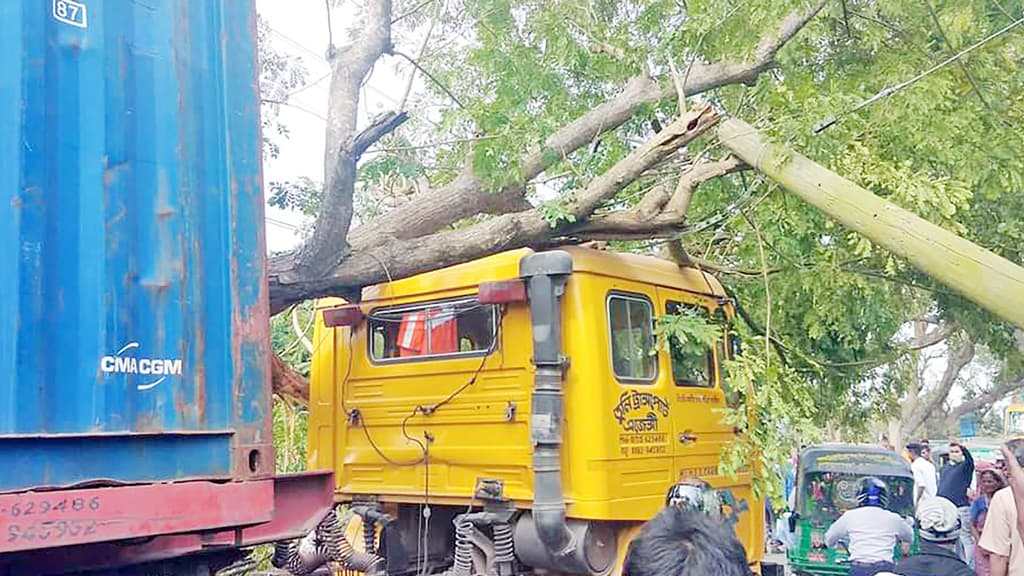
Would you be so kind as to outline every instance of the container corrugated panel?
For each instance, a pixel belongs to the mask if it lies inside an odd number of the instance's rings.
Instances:
[[[5,0],[0,3],[0,464],[0,492],[104,482],[136,482],[262,476],[272,471],[269,431],[269,348],[254,5],[248,0]]]

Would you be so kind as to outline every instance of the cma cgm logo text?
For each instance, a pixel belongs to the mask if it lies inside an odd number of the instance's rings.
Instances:
[[[180,376],[182,372],[182,359],[173,359],[137,357],[134,353],[140,346],[140,342],[130,342],[112,355],[103,356],[100,363],[101,371],[105,373],[125,374],[160,377],[145,383],[140,383],[135,387],[139,390],[148,390],[160,384],[169,376]]]

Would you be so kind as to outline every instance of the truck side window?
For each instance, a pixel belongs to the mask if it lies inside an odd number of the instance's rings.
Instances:
[[[644,297],[619,294],[611,294],[608,299],[608,310],[610,327],[613,368],[615,376],[621,381],[653,381],[657,373],[657,357],[655,353],[655,343],[653,333],[653,314],[651,302]]]
[[[712,366],[713,366],[713,355],[710,348],[696,347],[692,344],[685,344],[672,336],[669,340],[669,349],[674,382],[677,386],[698,387],[705,387],[709,388],[714,386]],[[666,303],[666,314],[675,315],[684,310],[696,311],[707,317],[707,309],[700,306],[671,301]]]
[[[475,298],[462,299],[376,309],[371,312],[369,320],[371,358],[376,361],[398,359],[431,358],[464,355],[479,355],[493,350],[497,328],[497,306],[479,304]]]

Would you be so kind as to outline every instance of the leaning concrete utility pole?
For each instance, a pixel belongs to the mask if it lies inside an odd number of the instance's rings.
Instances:
[[[930,222],[882,198],[784,146],[771,143],[758,130],[739,119],[727,119],[719,124],[718,136],[721,143],[738,157],[841,224],[909,261],[920,270],[979,305],[1024,330],[1024,268]]]

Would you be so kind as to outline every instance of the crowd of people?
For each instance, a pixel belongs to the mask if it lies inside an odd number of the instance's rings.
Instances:
[[[904,518],[889,510],[889,489],[883,480],[870,476],[860,479],[856,496],[857,506],[843,513],[826,531],[823,544],[832,547],[845,543],[850,559],[850,576],[1024,576],[1024,546],[1021,539],[1024,528],[1024,440],[1011,440],[1002,447],[1003,458],[998,466],[985,469],[979,476],[976,494],[971,494],[976,465],[969,449],[956,442],[951,442],[948,462],[936,470],[928,443],[913,443],[906,446],[914,476],[914,518]],[[623,568],[623,576],[744,576],[752,574],[743,546],[729,524],[708,513],[704,505],[685,488],[668,496],[665,509],[645,525],[628,550]],[[903,544],[904,557],[895,563],[892,555],[899,541]],[[918,551],[908,556],[916,532],[919,537]]]
[[[975,462],[969,450],[958,442],[950,442],[947,462],[938,472],[932,460],[930,446],[925,442],[907,444],[906,449],[912,461],[911,466],[914,477],[914,502],[918,509],[933,500],[955,507],[957,534],[955,550],[958,558],[969,570],[964,572],[957,564],[957,573],[985,576],[1024,576],[1024,555],[1017,526],[1017,508],[1013,489],[1008,486],[1007,470],[1019,469],[1019,463],[1013,455],[1013,448],[1021,441],[1011,441],[1003,448],[1004,458],[994,467],[987,468],[979,474],[976,493],[970,494],[975,474]]]

